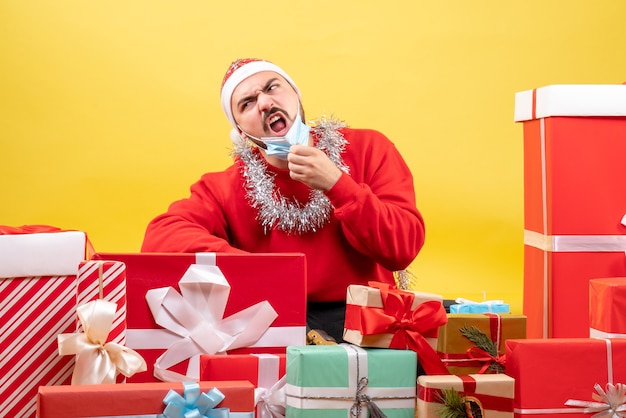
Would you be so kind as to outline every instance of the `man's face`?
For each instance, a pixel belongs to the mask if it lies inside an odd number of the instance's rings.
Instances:
[[[264,71],[255,74],[245,79],[235,88],[231,97],[231,107],[234,118],[242,131],[256,137],[264,137],[285,136],[292,124],[297,114],[299,103],[299,97],[291,85],[280,74],[270,71]]]

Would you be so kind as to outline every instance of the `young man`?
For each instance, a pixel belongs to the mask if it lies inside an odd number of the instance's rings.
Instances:
[[[308,127],[305,122],[300,91],[287,73],[273,63],[256,59],[241,59],[231,64],[223,80],[221,92],[222,107],[233,128],[231,135],[234,145],[234,164],[222,172],[207,173],[191,187],[190,197],[171,204],[167,212],[158,216],[148,225],[142,248],[143,252],[302,252],[307,256],[308,296],[307,317],[309,327],[323,330],[341,342],[345,309],[346,287],[351,284],[367,284],[370,280],[394,284],[394,271],[403,270],[413,261],[423,245],[425,232],[423,219],[416,206],[411,172],[395,147],[383,134],[373,130],[351,129],[339,121],[323,119]]]

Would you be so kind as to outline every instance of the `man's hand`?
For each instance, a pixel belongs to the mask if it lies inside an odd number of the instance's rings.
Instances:
[[[290,177],[294,180],[302,182],[311,188],[326,191],[332,188],[342,175],[342,171],[334,164],[324,152],[314,147],[299,145],[292,145],[288,157],[288,167],[290,171]]]

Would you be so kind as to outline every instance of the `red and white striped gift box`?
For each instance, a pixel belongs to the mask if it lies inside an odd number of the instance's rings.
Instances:
[[[0,227],[0,354],[0,417],[20,417],[29,418],[35,416],[37,392],[39,385],[52,385],[69,384],[74,366],[74,356],[59,356],[57,346],[57,334],[74,332],[76,328],[77,272],[79,262],[85,259],[88,240],[84,232],[53,229],[30,229],[23,231],[16,229],[8,231]]]
[[[111,331],[106,342],[113,342],[124,346],[126,342],[126,268],[124,263],[119,261],[91,260],[81,262],[78,267],[77,300],[77,307],[98,299],[103,299],[117,304],[117,309]],[[80,322],[76,317],[76,328],[78,332],[83,332]]]

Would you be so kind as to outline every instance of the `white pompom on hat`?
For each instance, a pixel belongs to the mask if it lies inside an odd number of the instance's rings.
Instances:
[[[231,105],[231,98],[234,90],[243,80],[257,73],[264,71],[272,71],[277,73],[283,77],[294,89],[300,97],[300,92],[294,81],[290,78],[288,74],[279,67],[271,62],[254,58],[247,58],[243,59],[238,59],[232,63],[226,73],[222,82],[221,95],[221,104],[226,116],[233,127],[237,130],[237,125],[233,116]]]

